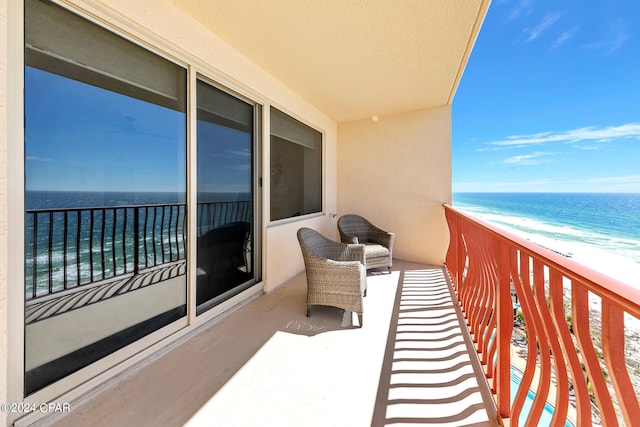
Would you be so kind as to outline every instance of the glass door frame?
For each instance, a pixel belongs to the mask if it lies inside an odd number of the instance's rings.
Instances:
[[[232,84],[224,85],[223,79],[209,76],[216,74],[191,66],[188,71],[188,137],[187,164],[188,180],[187,196],[188,206],[188,255],[197,254],[197,164],[197,86],[198,80],[253,106],[252,163],[252,175],[251,179],[253,204],[252,225],[253,278],[242,285],[243,289],[225,300],[217,302],[210,308],[197,314],[196,295],[197,256],[187,256],[189,291],[187,313],[190,325],[199,325],[205,323],[214,318],[251,294],[255,293],[256,285],[260,286],[263,275],[263,191],[264,121],[263,112],[269,110],[264,104],[256,100],[260,96],[251,97],[231,88]]]

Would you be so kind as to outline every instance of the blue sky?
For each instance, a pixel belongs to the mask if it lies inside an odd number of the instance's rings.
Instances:
[[[178,112],[29,67],[25,68],[25,109],[26,113],[25,173],[27,190],[72,191],[149,191],[186,192],[186,118],[185,113]]]
[[[186,114],[26,66],[26,122],[25,173],[27,190],[69,191],[168,192],[184,193],[186,189]],[[199,121],[198,176],[199,190],[206,192],[250,192],[251,134]]]
[[[574,0],[552,1],[524,0],[493,0],[453,101],[453,192],[475,191],[604,192],[640,192],[640,3],[636,0]]]

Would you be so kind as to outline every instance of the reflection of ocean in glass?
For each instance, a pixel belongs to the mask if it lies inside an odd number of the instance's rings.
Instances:
[[[185,259],[187,227],[184,195],[172,193],[130,193],[44,192],[28,191],[25,224],[25,292],[28,299],[102,280],[134,273],[154,266]],[[220,224],[245,219],[252,211],[246,194],[207,194],[201,197],[206,201],[197,205],[200,211],[197,235],[201,235]]]
[[[55,5],[33,0],[25,0],[24,135],[24,173],[25,203],[24,231],[25,236],[24,383],[25,396],[65,378],[55,389],[63,393],[124,360],[127,354],[116,355],[88,370],[81,370],[139,340],[142,347],[156,342],[186,324],[187,290],[185,262],[187,165],[187,69]]]

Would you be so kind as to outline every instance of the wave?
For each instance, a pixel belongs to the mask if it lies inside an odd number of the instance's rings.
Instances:
[[[601,273],[640,289],[640,239],[636,239],[596,232],[565,225],[560,225],[538,219],[528,218],[508,213],[501,213],[494,209],[481,206],[456,205],[456,208],[467,213],[472,216],[494,225],[508,232],[552,251],[568,257]]]

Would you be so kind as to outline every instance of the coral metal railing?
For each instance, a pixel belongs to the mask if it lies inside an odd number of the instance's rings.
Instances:
[[[638,397],[630,378],[625,349],[625,316],[640,318],[640,291],[596,272],[573,261],[462,213],[446,205],[445,212],[450,231],[450,244],[446,259],[446,265],[494,397],[500,422],[516,427],[530,388],[536,393],[525,425],[537,425],[547,400],[554,406],[551,425],[564,425],[574,395],[575,419],[578,426],[590,426],[599,422],[606,426],[622,424],[637,425],[640,415]],[[528,355],[520,387],[512,404],[510,398],[511,339],[513,334],[514,312],[512,292],[516,295],[524,318]],[[590,301],[600,301],[601,318],[590,310]],[[592,327],[597,323],[601,324],[600,331]]]

